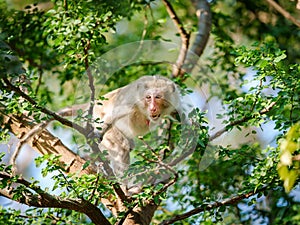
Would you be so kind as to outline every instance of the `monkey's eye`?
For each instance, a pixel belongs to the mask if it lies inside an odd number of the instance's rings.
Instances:
[[[151,99],[151,97],[152,96],[148,95],[146,97],[147,100]]]
[[[156,95],[155,98],[157,99],[161,99],[163,97],[160,95]]]

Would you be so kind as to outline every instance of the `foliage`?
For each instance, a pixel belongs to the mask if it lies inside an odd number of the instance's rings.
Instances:
[[[171,117],[161,128],[169,127],[157,136],[154,132],[136,140],[136,145],[131,154],[132,162],[124,177],[112,178],[100,173],[101,162],[96,171],[91,167],[97,157],[90,154],[92,144],[87,142],[83,133],[62,125],[60,120],[55,122],[51,131],[59,138],[47,145],[54,149],[65,145],[79,156],[88,158],[76,173],[68,172],[75,162],[62,161],[62,155],[44,154],[35,159],[35,167],[25,168],[19,175],[8,161],[9,151],[1,152],[0,177],[1,196],[32,206],[23,211],[5,206],[0,208],[1,224],[92,224],[90,214],[79,206],[85,204],[85,208],[104,216],[111,224],[120,223],[136,208],[157,207],[152,220],[152,224],[251,224],[258,221],[267,224],[299,224],[300,203],[296,197],[299,191],[300,77],[299,56],[299,27],[268,5],[267,1],[234,1],[221,1],[211,1],[212,25],[211,36],[205,51],[193,72],[173,78],[186,96],[193,94],[191,89],[204,90],[205,94],[201,96],[205,110],[194,109],[184,118]],[[3,145],[13,136],[10,124],[16,117],[19,128],[31,128],[53,118],[52,112],[80,101],[89,94],[83,86],[87,79],[88,71],[101,55],[124,44],[134,41],[157,40],[167,44],[180,41],[180,29],[170,26],[171,20],[162,1],[135,0],[131,1],[80,0],[72,1],[53,0],[49,8],[42,10],[33,5],[24,10],[9,8],[5,0],[0,1],[0,140]],[[127,84],[144,74],[170,76],[173,65],[168,62],[147,62],[127,63],[102,84],[102,79],[97,80],[102,86],[95,98],[101,98],[102,94]],[[170,1],[186,32],[198,31],[197,18],[193,1]],[[123,199],[118,194],[120,178],[132,185],[143,184],[141,191]],[[296,2],[278,0],[279,4],[297,19]],[[65,206],[41,208],[34,200],[45,198],[59,204],[63,202]],[[73,122],[90,121],[88,117],[80,114]],[[117,205],[120,200],[123,205],[117,213],[110,209]],[[113,67],[119,56],[115,56],[105,67]],[[37,143],[28,131],[28,142]],[[117,52],[128,57],[132,51]],[[22,141],[23,133],[13,133]],[[266,141],[267,134],[271,135],[272,142]],[[24,158],[23,165],[33,164]],[[102,199],[111,200],[108,204],[102,203]],[[73,204],[79,207],[74,210],[69,207]],[[14,119],[7,119],[6,115],[12,115]],[[176,55],[179,49],[172,49]],[[99,156],[105,158],[105,152]]]
[[[280,156],[280,162],[278,165],[278,171],[281,178],[284,182],[284,187],[287,192],[290,192],[293,187],[294,187],[296,180],[299,175],[299,161],[293,161],[293,155],[299,151],[300,143],[300,127],[299,123],[297,123],[290,128],[286,135],[287,136],[281,139],[280,146],[281,153]]]

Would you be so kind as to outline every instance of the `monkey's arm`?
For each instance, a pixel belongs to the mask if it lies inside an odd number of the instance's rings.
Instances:
[[[89,105],[88,103],[84,103],[84,104],[75,105],[64,108],[58,111],[58,114],[63,117],[76,116],[78,115],[78,111],[81,110],[83,112],[88,109]]]

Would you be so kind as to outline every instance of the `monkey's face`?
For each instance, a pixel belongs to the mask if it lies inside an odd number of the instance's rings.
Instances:
[[[152,90],[148,90],[145,92],[144,101],[144,105],[147,111],[148,119],[154,122],[155,122],[159,120],[159,118],[167,114],[169,112],[167,112],[170,105],[169,105],[167,100],[166,99],[166,92],[162,90],[156,89],[150,89]]]
[[[163,116],[168,115],[174,111],[180,101],[175,84],[171,81],[165,78],[158,76],[144,76],[137,81],[136,85],[138,93],[137,94],[138,106],[141,113],[146,117],[148,121],[152,121],[153,122],[158,123]]]

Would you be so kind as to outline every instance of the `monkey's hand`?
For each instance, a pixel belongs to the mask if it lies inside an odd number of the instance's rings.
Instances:
[[[103,123],[99,128],[97,127],[89,132],[87,136],[89,139],[93,140],[97,140],[98,143],[100,143],[103,139],[104,134],[112,127],[112,124],[107,123]]]

